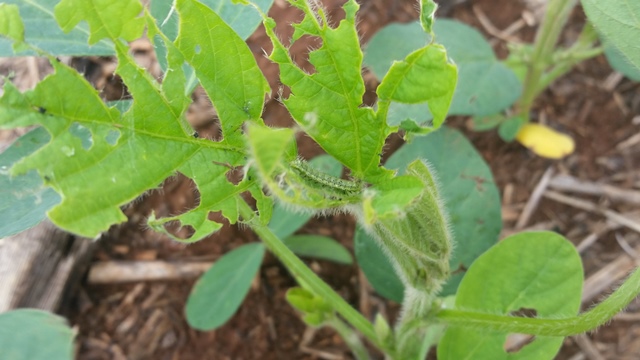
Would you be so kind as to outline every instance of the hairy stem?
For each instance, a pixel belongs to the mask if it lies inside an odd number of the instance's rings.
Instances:
[[[374,345],[383,350],[384,348],[376,336],[373,326],[369,321],[350,305],[312,271],[292,252],[282,242],[266,225],[262,224],[258,221],[253,221],[255,216],[254,212],[245,201],[238,201],[241,216],[244,218],[247,224],[261,239],[269,250],[282,262],[301,285],[323,299],[350,324]]]
[[[442,310],[436,314],[436,318],[447,324],[478,328],[484,330],[491,330],[504,332],[530,334],[540,336],[569,336],[583,333],[603,325],[624,308],[640,293],[640,268],[637,268],[617,290],[595,307],[588,311],[575,317],[563,319],[546,319],[505,316],[457,310]]]

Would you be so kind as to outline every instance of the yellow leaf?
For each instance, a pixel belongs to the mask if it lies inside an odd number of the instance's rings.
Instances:
[[[530,123],[524,125],[519,131],[516,138],[520,143],[538,155],[545,158],[558,159],[570,154],[574,151],[575,145],[574,140],[567,135],[556,131],[549,127],[543,125]]]

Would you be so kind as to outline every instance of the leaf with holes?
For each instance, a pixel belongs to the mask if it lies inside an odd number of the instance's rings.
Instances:
[[[520,312],[529,312],[539,318],[564,318],[576,316],[580,308],[583,279],[582,263],[580,257],[572,243],[554,232],[530,232],[510,236],[499,243],[477,259],[469,269],[461,283],[456,295],[455,308],[489,314],[523,316]],[[508,333],[480,331],[470,327],[449,326],[438,346],[438,358],[443,360],[472,359],[551,359],[556,354],[563,342],[563,337],[549,337],[539,336],[516,352],[506,352],[504,346]]]
[[[238,220],[237,195],[256,186],[250,180],[234,185],[225,178],[230,167],[243,165],[245,160],[240,126],[245,121],[256,121],[260,114],[268,86],[250,51],[243,41],[211,10],[191,0],[179,0],[176,5],[184,23],[207,22],[213,28],[178,37],[176,48],[161,34],[152,19],[146,18],[150,35],[158,34],[168,49],[167,60],[172,71],[168,71],[160,84],[136,64],[121,39],[141,37],[143,28],[137,25],[139,8],[124,2],[115,7],[123,11],[121,18],[131,20],[125,24],[119,20],[108,24],[101,24],[103,13],[112,9],[92,8],[77,4],[80,9],[72,14],[63,14],[58,20],[68,27],[85,19],[90,25],[92,42],[107,39],[114,43],[118,60],[117,74],[121,76],[133,98],[130,108],[124,112],[104,104],[97,93],[81,75],[57,61],[52,61],[55,73],[44,80],[33,90],[22,94],[8,82],[5,86],[5,92],[0,101],[0,128],[8,128],[20,126],[42,125],[51,135],[51,141],[39,150],[20,161],[10,171],[17,175],[36,168],[42,178],[62,196],[62,202],[48,212],[48,216],[58,226],[84,236],[93,237],[113,224],[126,220],[120,208],[147,190],[157,187],[166,178],[178,172],[190,177],[197,185],[202,195],[198,207],[178,216],[159,220],[152,217],[150,226],[165,232],[163,224],[176,220],[197,230],[187,241],[196,241],[220,228],[221,224],[207,219],[210,212],[220,211],[232,224]],[[216,142],[192,138],[193,131],[183,117],[190,100],[185,94],[185,76],[181,66],[185,60],[193,67],[218,110],[223,129],[224,140]],[[195,49],[207,49],[215,44],[217,56],[209,57],[205,62]],[[218,71],[222,59],[233,59],[233,72]],[[66,1],[59,6],[73,6],[74,1]]]

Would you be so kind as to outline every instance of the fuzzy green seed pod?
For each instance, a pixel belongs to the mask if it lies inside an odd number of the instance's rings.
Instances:
[[[452,244],[447,215],[439,195],[438,187],[429,165],[425,161],[417,160],[408,166],[406,174],[416,176],[424,185],[424,191],[406,208],[404,217],[381,219],[368,226],[368,230],[378,240],[379,244],[390,259],[407,290],[407,294],[412,297],[427,295],[427,297],[435,296],[440,290],[444,281],[448,279],[450,273],[449,262]]]

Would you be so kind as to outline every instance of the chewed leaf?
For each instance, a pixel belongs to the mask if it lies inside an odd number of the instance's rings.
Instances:
[[[19,14],[18,8],[16,5],[0,4],[0,35],[5,36],[13,41],[13,47],[15,51],[21,50],[24,39],[24,26]]]
[[[554,159],[560,159],[570,154],[574,151],[575,145],[574,140],[567,135],[558,132],[546,126],[539,124],[528,123],[521,128],[516,136],[517,140],[536,154],[543,157]]]
[[[80,21],[86,21],[89,25],[91,30],[91,34],[89,38],[89,44],[95,44],[100,40],[105,38],[112,39],[122,38],[128,41],[133,41],[141,36],[144,26],[144,19],[140,17],[143,7],[139,0],[125,0],[111,1],[89,0],[62,0],[55,8],[55,15],[59,25],[66,32],[71,31]]]
[[[0,196],[3,200],[0,204],[0,216],[3,220],[0,224],[0,238],[15,234],[36,225],[46,217],[46,211],[60,201],[59,195],[49,187],[45,187],[42,180],[35,171],[19,176],[11,176],[8,170],[16,161],[40,148],[50,140],[48,133],[43,128],[36,128],[18,139],[0,154]]]
[[[389,101],[410,104],[428,103],[428,108],[433,116],[433,129],[437,129],[444,121],[453,97],[457,80],[457,67],[448,61],[446,51],[442,45],[430,44],[408,55],[404,61],[394,63],[382,81],[377,90],[379,98],[380,108],[384,108],[382,104]]]
[[[560,235],[552,232],[529,232],[511,236],[503,240],[479,257],[470,267],[461,283],[456,296],[455,307],[469,311],[500,315],[512,315],[523,310],[535,311],[535,316],[539,318],[564,318],[574,316],[579,312],[583,280],[583,273],[581,259],[574,246]],[[536,336],[534,340],[516,352],[507,352],[504,347],[508,332],[479,330],[471,327],[449,326],[438,346],[438,359],[450,360],[467,359],[552,359],[562,345],[563,337]]]
[[[236,82],[236,94],[228,94],[216,99],[219,108],[233,108],[248,100],[255,100],[254,105],[246,105],[234,113],[241,116],[225,115],[224,119],[229,121],[224,140],[218,143],[192,137],[193,131],[183,116],[191,100],[185,94],[184,59],[181,52],[159,33],[153,21],[149,21],[151,35],[158,33],[168,49],[167,60],[169,69],[161,85],[135,62],[120,37],[133,36],[128,24],[118,31],[92,28],[92,36],[107,36],[114,43],[118,59],[117,72],[122,78],[134,100],[125,112],[104,104],[97,91],[78,73],[57,61],[52,60],[55,73],[44,80],[32,91],[22,94],[9,83],[5,84],[5,94],[0,100],[0,127],[8,128],[41,124],[51,135],[51,141],[38,151],[17,163],[11,170],[15,175],[36,168],[43,179],[61,195],[63,201],[48,212],[50,219],[59,226],[72,232],[91,237],[126,219],[120,208],[146,191],[155,187],[168,177],[180,172],[193,180],[201,193],[199,206],[177,217],[152,220],[151,226],[161,231],[165,222],[177,220],[198,230],[187,241],[197,241],[222,226],[208,218],[210,213],[219,211],[232,223],[238,220],[237,195],[248,190],[255,190],[253,181],[245,181],[235,186],[225,176],[232,168],[245,164],[243,147],[231,140],[241,138],[241,121],[260,115],[265,87],[253,87],[264,81],[262,74],[255,74],[255,61],[247,48],[240,52],[220,46],[217,51],[222,57],[227,51],[240,57],[237,72],[244,74],[244,81]],[[110,5],[105,3],[106,9],[98,8],[91,10],[84,8],[74,16],[74,21],[86,20],[92,24]],[[190,2],[181,0],[183,22],[194,22],[211,10],[189,11]],[[203,41],[210,43],[212,38],[224,44],[228,41],[228,28],[218,26],[208,31]],[[191,64],[204,78],[203,84],[210,80],[210,65],[196,62]],[[270,204],[261,200],[260,209],[270,212]],[[247,53],[252,61],[244,61]],[[218,80],[229,81],[229,76]]]
[[[355,25],[355,16],[358,6],[355,1],[350,0],[343,6],[347,17],[335,28],[331,28],[324,19],[324,14],[320,8],[316,14],[305,1],[292,1],[292,5],[298,7],[306,14],[301,23],[295,24],[294,41],[304,34],[321,38],[323,46],[309,53],[309,60],[315,67],[315,73],[309,74],[298,67],[291,58],[286,47],[282,44],[274,32],[276,22],[271,19],[265,19],[265,28],[275,47],[269,58],[279,64],[282,82],[291,88],[291,94],[284,102],[294,119],[325,151],[350,168],[354,177],[371,181],[381,177],[387,177],[392,174],[379,167],[381,150],[388,130],[383,119],[379,118],[371,107],[362,107],[362,98],[365,88],[361,73],[362,55]]]
[[[424,31],[431,34],[432,32],[432,28],[434,21],[435,13],[438,7],[438,5],[432,0],[421,0],[420,3],[421,10],[420,13],[420,22],[422,27]]]
[[[181,18],[179,34],[175,43],[187,60],[194,69],[199,80],[215,107],[221,123],[224,141],[229,144],[240,146],[244,145],[244,139],[240,128],[245,120],[258,121],[262,112],[265,96],[270,90],[268,83],[258,66],[254,57],[242,38],[214,12],[207,7],[193,0],[177,0],[176,6]]]
[[[114,55],[113,45],[108,40],[101,40],[92,45],[86,44],[90,34],[89,27],[86,23],[82,23],[68,32],[62,32],[54,16],[54,7],[60,1],[54,0],[40,0],[36,1],[14,0],[3,0],[4,5],[0,5],[0,7],[17,6],[24,25],[24,41],[37,48],[49,54],[57,56],[62,55]],[[15,36],[8,36],[9,39],[0,38],[0,55],[5,56],[16,56],[37,55],[35,51],[29,50],[23,52],[24,48],[15,48],[19,43],[12,42],[18,40]],[[0,28],[6,26],[15,28],[15,18],[0,18]]]
[[[514,73],[497,59],[491,47],[478,31],[464,24],[446,19],[440,19],[432,26],[437,41],[447,49],[447,54],[458,68],[458,83],[449,111],[449,115],[466,115],[483,116],[497,113],[508,107],[520,97],[521,85]],[[390,24],[375,34],[366,47],[365,62],[379,80],[383,78],[395,60],[403,59],[424,46],[432,40],[418,22],[404,24]],[[408,119],[423,127],[433,116],[427,103],[411,104],[392,102],[387,122],[395,127]],[[415,132],[420,129],[412,129],[403,123],[402,128]]]

